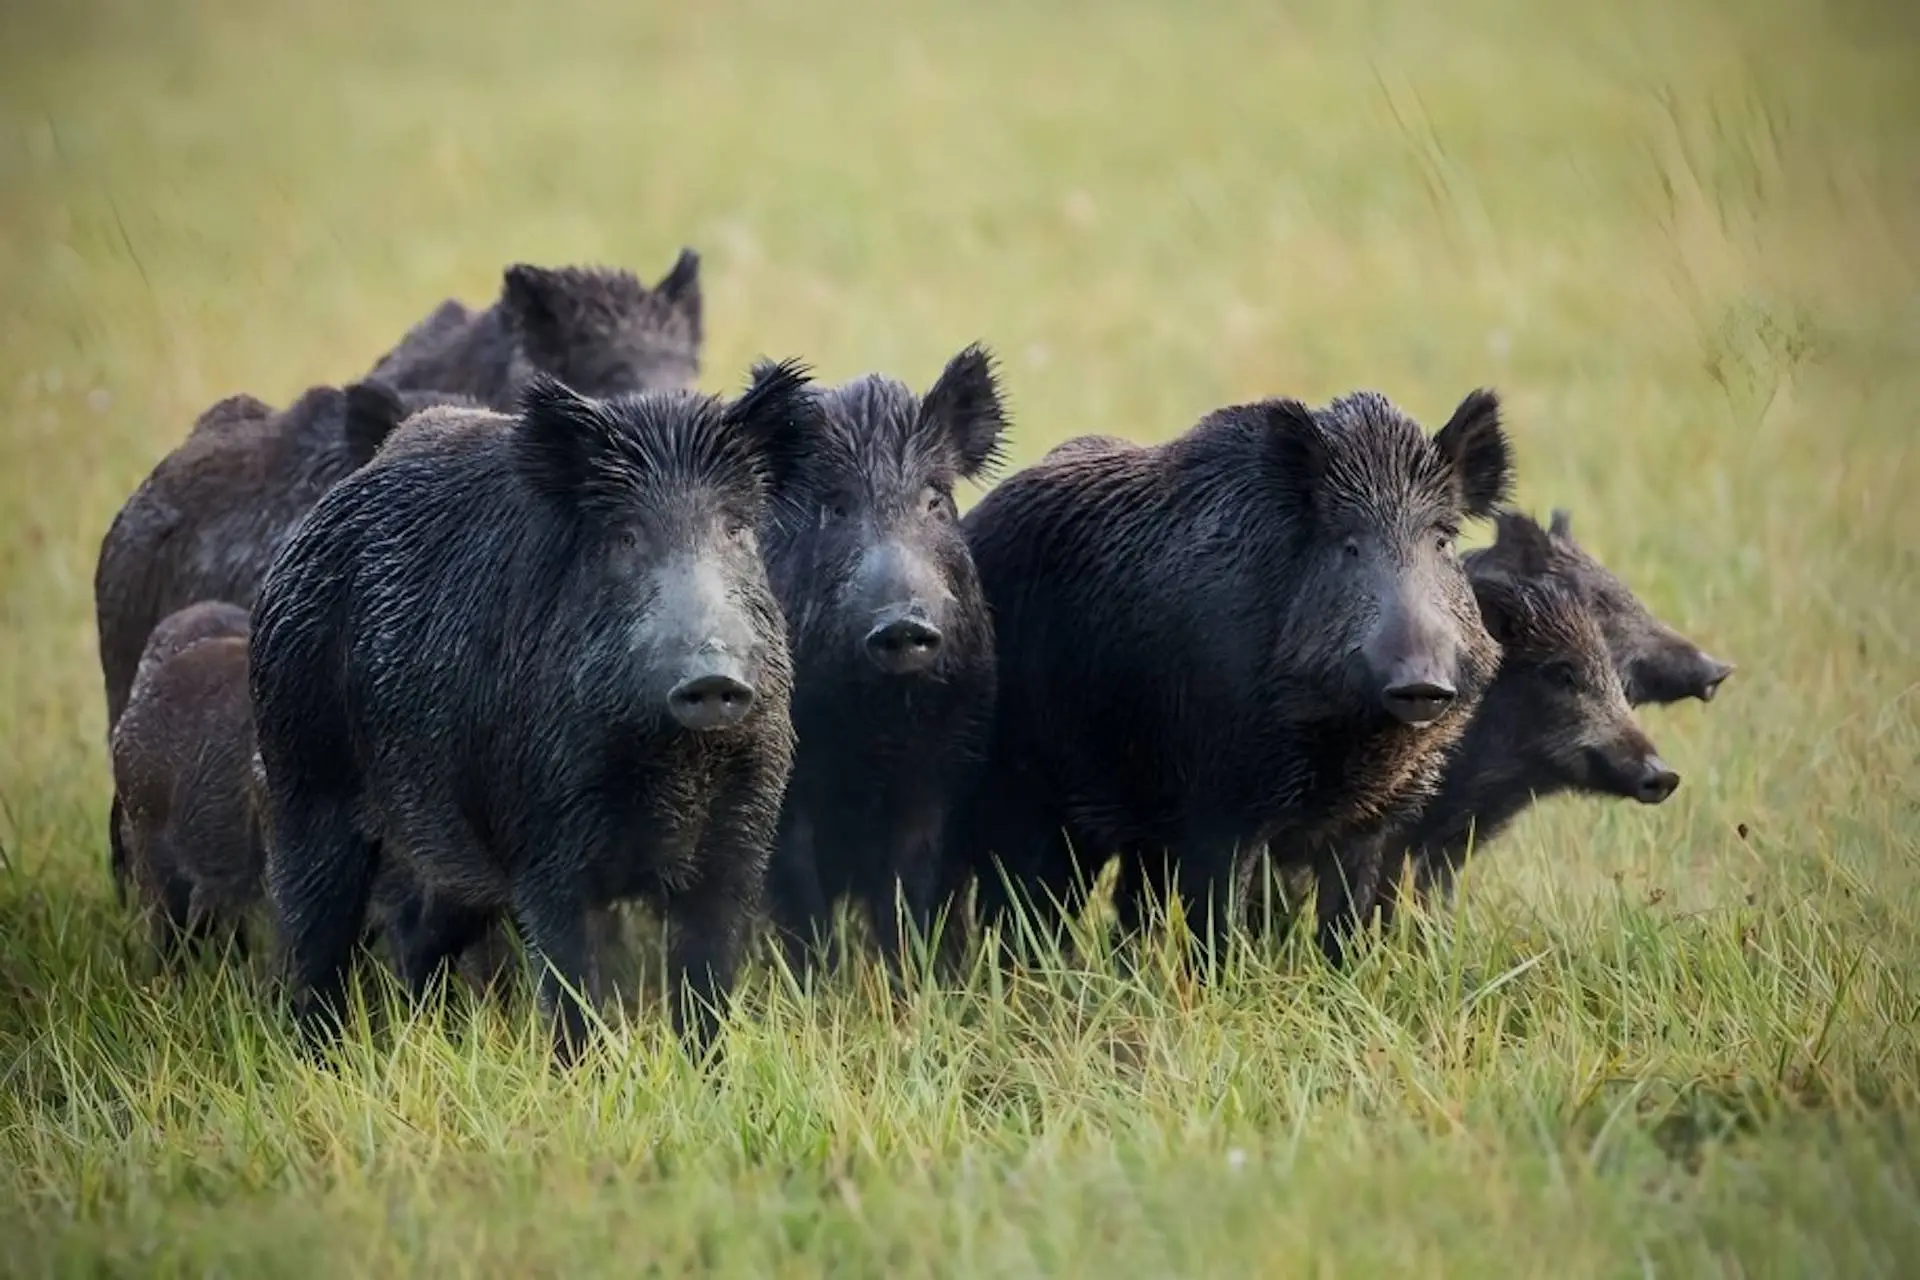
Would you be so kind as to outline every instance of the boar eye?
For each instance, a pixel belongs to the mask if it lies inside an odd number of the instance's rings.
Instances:
[[[1460,531],[1455,526],[1442,524],[1436,528],[1436,548],[1444,554],[1449,554],[1453,552]]]
[[[1579,673],[1571,663],[1557,662],[1550,665],[1547,670],[1550,678],[1556,686],[1568,691],[1576,691],[1580,684]]]
[[[1349,558],[1358,558],[1360,554],[1360,547],[1357,539],[1348,538],[1343,545],[1343,554]]]
[[[931,486],[924,493],[924,503],[926,510],[930,513],[938,514],[945,509],[948,501],[948,495],[937,486]]]
[[[751,524],[747,521],[735,518],[730,520],[725,528],[728,539],[736,543],[745,543],[751,538],[753,530]]]

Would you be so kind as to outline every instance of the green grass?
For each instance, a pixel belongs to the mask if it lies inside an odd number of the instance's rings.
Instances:
[[[11,1273],[913,1274],[1896,1275],[1920,1253],[1920,468],[1913,453],[1920,367],[1920,24],[1892,3],[1542,5],[1046,3],[527,7],[84,0],[0,12],[0,1266]],[[1719,700],[1644,715],[1685,784],[1658,810],[1568,801],[1542,806],[1468,873],[1462,908],[1332,974],[1296,941],[1249,957],[1204,990],[1166,962],[1056,965],[891,1004],[868,972],[803,997],[758,971],[712,1081],[685,1065],[651,1010],[616,1023],[604,1064],[556,1076],[525,1004],[386,1023],[330,1074],[304,1065],[253,976],[208,965],[178,981],[153,977],[106,881],[104,728],[89,587],[98,540],[118,504],[207,402],[243,388],[283,403],[309,383],[350,379],[442,297],[489,298],[505,261],[616,260],[657,276],[684,242],[706,256],[709,389],[735,388],[754,355],[804,355],[829,379],[878,367],[920,384],[976,336],[1003,353],[1019,464],[1080,431],[1163,438],[1233,399],[1378,387],[1431,424],[1482,382],[1507,396],[1528,507],[1571,506],[1579,533],[1663,615],[1741,667]]]

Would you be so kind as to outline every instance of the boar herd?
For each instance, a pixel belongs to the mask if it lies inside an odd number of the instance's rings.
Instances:
[[[760,926],[798,972],[815,962],[839,904],[858,909],[896,973],[915,937],[1011,936],[1010,908],[1043,925],[1078,911],[1101,864],[1118,855],[1117,924],[1137,934],[1156,902],[1178,903],[1202,945],[1264,923],[1248,906],[1267,891],[1314,887],[1318,944],[1336,964],[1362,921],[1392,913],[1398,892],[1447,893],[1464,858],[1541,795],[1573,791],[1660,804],[1678,785],[1632,708],[1712,695],[1733,670],[1661,623],[1573,538],[1564,510],[1544,526],[1509,506],[1513,465],[1495,394],[1477,389],[1431,434],[1376,391],[1356,391],[1317,409],[1287,398],[1221,408],[1161,446],[1082,435],[992,487],[963,519],[955,492],[996,476],[1010,426],[991,354],[968,346],[922,392],[877,373],[829,389],[795,360],[758,363],[732,398],[696,392],[702,335],[699,259],[690,249],[651,288],[624,270],[511,266],[485,310],[445,301],[351,386],[313,388],[283,410],[241,394],[214,404],[125,504],[103,541],[94,588],[114,782],[108,834],[114,882],[137,900],[163,958],[212,938],[245,945],[245,921],[263,908],[302,1029],[319,1044],[337,1033],[355,956],[375,946],[415,996],[505,925],[526,944],[562,1062],[587,1042],[586,995],[610,906],[640,899],[664,919],[679,1030],[705,1046]],[[1455,541],[1470,521],[1493,521],[1493,543],[1463,556]]]

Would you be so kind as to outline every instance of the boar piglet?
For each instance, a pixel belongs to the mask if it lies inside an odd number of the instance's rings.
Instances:
[[[1454,544],[1462,520],[1488,516],[1509,487],[1509,452],[1492,392],[1471,393],[1433,437],[1376,392],[1353,393],[1317,410],[1286,398],[1221,409],[1164,446],[1070,446],[1000,484],[962,521],[995,625],[998,691],[988,754],[958,836],[977,875],[983,924],[1004,910],[1003,873],[1037,910],[1077,901],[1077,889],[1110,853],[1123,855],[1122,920],[1138,923],[1142,894],[1175,891],[1204,941],[1215,942],[1228,924],[1228,890],[1243,889],[1262,847],[1273,841],[1295,858],[1309,841],[1387,825],[1430,796],[1442,762],[1495,670],[1498,650],[1482,624]]]
[[[179,957],[181,945],[217,935],[245,947],[244,920],[261,895],[263,830],[252,770],[254,735],[248,691],[248,618],[245,611],[228,602],[202,601],[167,615],[153,630],[138,665],[126,707],[111,735],[116,843],[162,960]]]
[[[667,274],[650,289],[628,270],[591,266],[543,267],[517,263],[504,269],[499,298],[478,312],[451,298],[417,324],[376,363],[370,375],[402,388],[439,388],[468,394],[497,409],[511,409],[521,388],[537,373],[549,374],[584,396],[608,396],[645,390],[685,389],[697,379],[702,339],[702,297],[697,253],[684,248]]]
[[[798,748],[769,882],[772,912],[796,970],[808,962],[836,901],[845,896],[864,909],[887,959],[898,964],[906,925],[926,937],[945,891],[944,838],[948,811],[964,771],[981,751],[994,698],[992,633],[986,605],[960,527],[953,491],[961,481],[982,478],[999,457],[1007,422],[988,353],[976,345],[955,356],[923,398],[898,381],[873,375],[821,393],[816,433],[793,450],[802,460],[775,503],[765,542],[769,571],[788,622],[795,664],[794,718]]]
[[[331,1026],[380,860],[395,859],[441,914],[435,927],[418,929],[400,969],[416,987],[508,912],[536,962],[541,1007],[554,1019],[557,1056],[567,1062],[584,1044],[586,1013],[576,998],[591,970],[589,912],[631,897],[651,901],[669,923],[675,1022],[699,1048],[710,1040],[758,903],[792,758],[791,669],[784,626],[756,541],[767,498],[791,464],[780,448],[816,410],[797,365],[763,368],[737,401],[679,390],[592,401],[543,376],[531,382],[510,430],[446,432],[382,456],[322,499],[273,568],[255,610],[253,692],[274,823],[267,885],[281,919],[297,1016],[311,1035]]]
[[[1384,919],[1391,920],[1403,866],[1410,862],[1418,895],[1447,894],[1469,849],[1480,851],[1536,800],[1570,792],[1660,804],[1676,790],[1681,779],[1663,760],[1633,715],[1595,610],[1574,586],[1554,577],[1524,578],[1470,574],[1484,623],[1502,647],[1500,670],[1449,756],[1437,794],[1410,820],[1374,842],[1372,849],[1319,877],[1318,940],[1329,960],[1340,961],[1344,936],[1377,899]]]
[[[1466,556],[1470,569],[1480,578],[1499,573],[1518,578],[1554,577],[1572,586],[1590,606],[1604,634],[1631,705],[1668,704],[1692,698],[1711,702],[1721,685],[1736,668],[1712,656],[1653,615],[1631,590],[1571,537],[1569,511],[1556,508],[1546,529],[1525,514],[1506,511],[1498,519],[1495,543]]]

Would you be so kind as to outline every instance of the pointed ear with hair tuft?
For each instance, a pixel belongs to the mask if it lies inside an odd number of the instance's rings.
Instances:
[[[806,456],[822,428],[824,420],[808,367],[796,357],[777,362],[762,358],[752,366],[747,389],[725,411],[725,421],[740,434],[767,465],[775,490],[784,488]]]
[[[1434,445],[1453,465],[1464,514],[1472,518],[1488,518],[1509,495],[1512,482],[1511,448],[1501,424],[1498,397],[1491,389],[1476,389],[1463,399],[1446,425],[1433,438]]]
[[[348,385],[344,390],[345,398],[343,432],[348,455],[357,469],[373,457],[387,437],[408,415],[403,399],[389,384],[380,380],[369,379]]]
[[[1549,534],[1530,516],[1522,512],[1506,510],[1495,515],[1496,539],[1482,555],[1484,560],[1503,573],[1520,578],[1536,578],[1545,576],[1551,571],[1553,548]]]
[[[522,389],[519,396],[519,421],[514,433],[516,458],[522,471],[537,490],[552,497],[575,500],[589,487],[596,458],[607,452],[611,424],[599,402],[581,396],[552,375],[537,372]]]
[[[1277,480],[1303,507],[1311,509],[1316,491],[1328,465],[1330,441],[1324,428],[1305,404],[1293,398],[1277,398],[1252,407],[1261,415],[1261,424],[1265,429],[1267,454]]]
[[[683,247],[675,262],[668,272],[655,287],[655,292],[667,300],[676,302],[689,295],[697,301],[700,289],[700,258],[697,252],[690,247]]]
[[[567,305],[568,292],[564,280],[557,271],[521,263],[510,265],[503,274],[502,302],[511,327],[530,341],[547,342],[554,340]]]
[[[923,399],[920,411],[922,421],[939,427],[950,440],[961,476],[970,480],[991,475],[1003,460],[1008,422],[992,354],[983,344],[973,343],[952,358]]]
[[[655,288],[655,294],[684,319],[696,344],[702,341],[703,311],[703,296],[700,279],[700,257],[691,247],[685,247],[672,267]]]
[[[1572,537],[1570,529],[1570,511],[1564,508],[1554,508],[1550,514],[1550,526],[1549,531],[1552,537],[1563,540],[1572,541]]]

